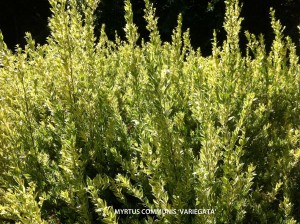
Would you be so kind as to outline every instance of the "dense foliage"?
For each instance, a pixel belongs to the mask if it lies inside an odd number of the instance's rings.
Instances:
[[[263,39],[246,32],[248,43],[246,56],[242,56],[239,45],[239,35],[241,20],[238,0],[227,0],[224,27],[227,33],[227,38],[222,45],[214,39],[212,56],[204,57],[190,46],[189,31],[181,32],[182,17],[178,16],[178,27],[173,31],[172,42],[162,42],[158,30],[154,7],[146,0],[145,18],[150,35],[149,40],[136,44],[139,36],[135,25],[129,0],[125,0],[126,40],[122,40],[117,36],[114,42],[108,40],[103,27],[99,41],[94,37],[93,13],[97,6],[96,0],[87,0],[80,6],[76,0],[50,0],[53,14],[49,24],[52,32],[45,45],[37,46],[29,33],[26,37],[28,43],[23,51],[20,47],[15,54],[8,50],[1,35],[0,108],[0,223],[190,223],[300,223],[300,170],[299,166],[300,150],[300,101],[300,69],[294,45],[290,39],[282,35],[283,29],[271,10],[272,26],[275,36],[270,53],[266,53]],[[114,209],[213,209],[215,213],[191,215],[181,214],[138,214],[118,215]]]

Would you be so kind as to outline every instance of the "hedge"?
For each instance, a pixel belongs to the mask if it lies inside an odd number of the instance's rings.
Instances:
[[[125,0],[126,39],[122,40],[116,35],[114,42],[107,39],[103,25],[99,39],[94,36],[94,13],[98,1],[50,0],[53,14],[49,21],[51,32],[45,45],[37,45],[28,32],[26,36],[27,44],[23,50],[17,46],[15,52],[8,50],[0,34],[0,173],[0,223],[52,224],[67,223],[291,223],[300,222],[300,72],[295,46],[289,37],[283,37],[283,27],[275,18],[275,12],[271,9],[270,18],[275,37],[270,52],[266,52],[263,37],[246,32],[248,43],[245,55],[238,44],[242,19],[240,15],[241,8],[238,0],[227,0],[224,27],[228,38],[222,43],[217,42],[216,34],[212,44],[212,56],[202,57],[200,49],[193,49],[190,43],[189,30],[182,31],[182,17],[178,15],[178,26],[174,29],[171,42],[162,42],[158,31],[154,8],[149,0],[145,0],[145,17],[150,40],[140,39],[134,22],[130,0]]]

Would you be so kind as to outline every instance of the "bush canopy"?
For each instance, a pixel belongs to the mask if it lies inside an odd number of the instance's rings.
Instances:
[[[48,22],[51,32],[46,45],[36,45],[30,34],[26,34],[27,44],[23,50],[17,46],[15,54],[8,50],[0,35],[0,196],[0,222],[29,224],[90,223],[283,223],[290,224],[300,222],[300,70],[295,48],[290,38],[282,36],[283,28],[275,18],[275,12],[271,10],[270,17],[275,36],[270,53],[266,52],[263,38],[246,32],[248,42],[245,56],[240,52],[239,41],[241,22],[239,1],[227,0],[224,27],[228,36],[223,43],[218,43],[216,35],[212,43],[212,56],[203,57],[200,50],[191,48],[188,30],[182,32],[182,17],[178,15],[178,26],[174,29],[171,42],[162,42],[158,31],[155,10],[149,0],[145,0],[145,18],[149,35],[149,41],[139,40],[130,1],[125,0],[126,39],[122,40],[116,35],[114,42],[108,39],[102,26],[100,38],[96,39],[94,33],[94,13],[98,2],[94,0],[50,0],[53,15]]]

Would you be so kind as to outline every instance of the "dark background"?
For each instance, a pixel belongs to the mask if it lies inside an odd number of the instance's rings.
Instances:
[[[224,17],[225,5],[223,0],[152,0],[157,10],[157,15],[159,18],[159,28],[163,40],[167,41],[171,39],[172,30],[177,25],[177,15],[182,12],[183,18],[183,28],[185,29],[189,27],[191,31],[191,42],[194,47],[200,47],[203,54],[208,56],[211,52],[211,42],[213,31],[215,28],[218,33],[218,37],[220,41],[226,37],[222,27]],[[24,36],[26,32],[31,32],[36,42],[42,44],[46,42],[46,38],[49,34],[49,30],[47,25],[49,16],[51,16],[50,6],[47,0],[0,0],[0,28],[4,36],[4,39],[10,49],[14,50],[16,43],[23,47],[25,43]],[[269,11],[272,6],[276,11],[276,16],[286,28],[284,33],[290,36],[297,45],[299,55],[300,36],[297,27],[300,23],[300,0],[243,0],[242,16],[244,20],[242,24],[243,30],[241,33],[241,44],[243,48],[246,43],[243,33],[246,29],[255,34],[264,34],[266,41],[267,49],[269,49],[274,36],[271,28]],[[110,39],[114,39],[115,31],[122,37],[124,36],[123,28],[125,23],[124,19],[123,0],[101,0],[100,4],[96,11],[96,36],[102,23],[106,23],[106,31]],[[138,26],[141,37],[147,39],[148,33],[145,28],[145,23],[143,17],[143,12],[144,4],[143,0],[132,0],[135,22]]]

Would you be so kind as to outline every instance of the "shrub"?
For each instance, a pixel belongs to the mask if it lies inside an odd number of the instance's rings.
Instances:
[[[0,104],[1,137],[0,166],[0,219],[2,223],[266,223],[295,223],[300,221],[299,183],[300,133],[299,129],[300,69],[294,45],[289,38],[282,35],[283,28],[271,10],[271,22],[275,35],[271,52],[266,53],[263,38],[246,33],[249,42],[246,55],[242,55],[239,45],[239,32],[242,20],[239,16],[241,10],[237,0],[227,0],[224,27],[227,33],[227,40],[221,45],[214,39],[212,56],[202,58],[200,50],[192,49],[189,39],[189,31],[182,32],[180,15],[170,43],[161,41],[154,9],[149,0],[145,0],[145,18],[150,36],[149,41],[139,40],[129,0],[125,0],[126,40],[122,40],[117,36],[114,42],[108,40],[103,26],[99,40],[94,37],[93,14],[98,2],[87,0],[80,4],[75,0],[50,0],[53,15],[49,22],[51,33],[45,45],[36,45],[30,34],[26,34],[27,45],[24,50],[17,47],[15,54],[8,50],[1,35]],[[145,209],[160,209],[174,213],[141,214]],[[180,209],[196,209],[210,214],[182,214]],[[119,214],[118,209],[130,209],[126,215]]]

